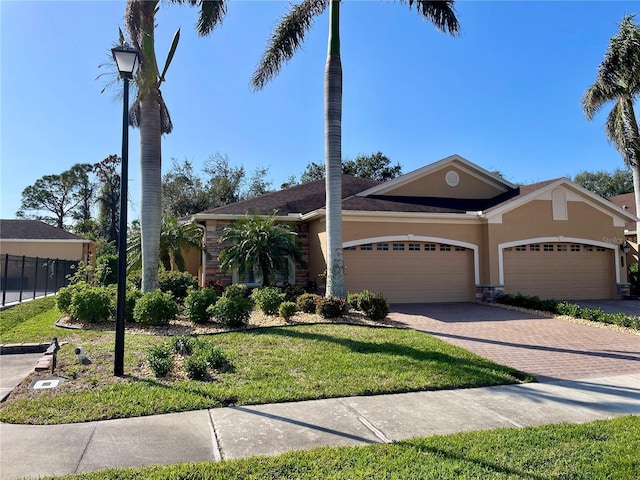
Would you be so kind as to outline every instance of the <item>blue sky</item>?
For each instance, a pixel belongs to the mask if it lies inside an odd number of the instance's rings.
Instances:
[[[624,14],[638,11],[638,2],[610,1],[459,1],[455,4],[463,35],[455,39],[439,32],[400,2],[344,1],[341,12],[341,28],[343,75],[343,158],[380,151],[410,171],[455,153],[489,170],[500,170],[509,181],[527,183],[563,176],[572,176],[583,170],[610,170],[624,166],[620,157],[603,135],[607,108],[590,123],[581,112],[580,98],[594,80],[610,38]],[[171,157],[190,160],[198,172],[207,158],[217,152],[228,155],[231,164],[247,168],[268,167],[275,188],[293,174],[299,176],[309,162],[324,162],[323,86],[327,41],[328,14],[318,17],[300,52],[262,92],[250,92],[249,80],[276,20],[289,9],[286,1],[231,1],[224,23],[210,37],[198,38],[193,30],[197,9],[163,3],[157,17],[157,56],[162,63],[175,29],[182,27],[181,42],[162,88],[175,128],[163,141],[163,172],[171,166]],[[0,126],[0,218],[13,218],[19,208],[22,190],[44,175],[61,173],[76,163],[94,163],[121,151],[121,104],[113,91],[100,94],[105,82],[96,78],[123,21],[124,1],[1,1],[0,6]],[[136,130],[130,131],[130,220],[139,215],[139,138]]]

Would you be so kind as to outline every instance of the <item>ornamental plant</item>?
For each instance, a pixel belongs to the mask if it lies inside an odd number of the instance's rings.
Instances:
[[[170,320],[175,318],[178,313],[178,308],[174,297],[169,293],[165,293],[158,291],[144,293],[137,301],[134,310],[134,321],[142,325],[158,325],[156,326],[168,325]]]

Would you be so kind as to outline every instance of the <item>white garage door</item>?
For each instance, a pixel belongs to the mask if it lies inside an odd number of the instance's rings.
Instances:
[[[600,299],[615,298],[616,290],[614,263],[614,250],[605,248],[581,244],[559,243],[535,244],[513,247],[504,251],[504,292],[511,294],[536,295],[543,299]]]
[[[362,245],[345,249],[344,254],[346,287],[348,292],[357,292],[367,290],[382,293],[389,303],[448,302],[455,301],[472,301],[475,296],[475,289],[473,271],[473,254],[472,250],[445,244],[416,242],[391,242]]]

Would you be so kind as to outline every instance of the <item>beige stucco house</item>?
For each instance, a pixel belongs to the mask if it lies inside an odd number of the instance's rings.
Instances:
[[[502,293],[519,293],[557,299],[593,299],[618,298],[629,293],[626,262],[622,250],[625,240],[625,223],[637,221],[634,215],[564,178],[555,179],[524,186],[517,186],[457,155],[453,155],[384,183],[343,175],[343,240],[346,286],[350,293],[366,289],[382,293],[390,303],[403,303],[490,300]],[[300,235],[307,265],[290,267],[288,281],[302,286],[314,281],[322,286],[321,274],[326,270],[326,248],[324,179],[193,215],[191,220],[203,226],[207,251],[202,257],[201,282],[219,280],[224,284],[244,281],[236,275],[220,273],[216,257],[223,246],[217,241],[225,226],[251,212],[268,215],[275,210],[279,219],[293,224]]]
[[[21,219],[1,219],[0,224],[0,255],[20,256],[80,261],[87,263],[95,252],[94,242],[77,236],[71,233],[37,220]]]

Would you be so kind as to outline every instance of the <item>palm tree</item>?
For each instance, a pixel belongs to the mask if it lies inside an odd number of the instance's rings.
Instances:
[[[159,0],[127,0],[125,20],[131,43],[140,51],[140,64],[136,78],[137,96],[131,110],[130,120],[131,124],[140,128],[141,188],[141,210],[140,217],[142,233],[142,288],[144,292],[156,290],[158,286],[158,257],[159,253],[162,209],[161,202],[161,136],[172,131],[172,125],[168,110],[161,94],[160,88],[178,43],[180,30],[176,31],[163,71],[159,71],[155,53],[154,33],[155,29],[155,16],[159,8]],[[209,1],[205,0],[169,0],[174,3],[200,7],[200,12],[196,27],[198,34],[202,36],[207,35],[221,22],[226,10],[226,0]]]
[[[341,157],[342,71],[340,55],[339,18],[340,0],[303,0],[282,17],[269,41],[251,81],[256,90],[262,89],[267,82],[277,75],[283,63],[291,58],[303,43],[305,33],[311,27],[313,18],[322,14],[329,7],[329,24],[328,55],[325,70],[325,158],[327,254],[327,276],[326,295],[346,298],[346,291],[344,280],[344,266],[342,250],[342,212]],[[427,1],[423,0],[400,0],[411,8],[415,5],[419,13],[424,19],[432,22],[439,30],[456,35],[460,28],[453,8],[454,0]]]
[[[614,103],[605,125],[605,134],[622,156],[626,166],[632,169],[636,208],[636,212],[640,212],[640,138],[638,125],[634,110],[634,103],[640,94],[640,27],[633,21],[634,15],[626,15],[619,25],[619,30],[611,39],[593,85],[588,88],[582,99],[583,110],[588,119],[592,120],[597,112],[606,104],[610,102]],[[640,222],[636,228],[640,233]]]
[[[179,223],[175,217],[168,215],[164,215],[162,219],[161,230],[159,244],[159,254],[156,260],[156,264],[165,263],[165,267],[172,271],[184,271],[185,265],[183,254],[187,249],[195,248],[202,251],[202,231],[193,223]],[[143,263],[142,246],[142,236],[140,227],[138,223],[134,222],[129,236],[130,240],[127,248],[128,268],[136,270],[140,268]]]
[[[283,270],[288,266],[289,257],[302,264],[303,260],[297,233],[292,231],[289,225],[276,223],[275,212],[266,218],[256,214],[249,214],[244,218],[226,227],[220,238],[220,243],[230,243],[230,246],[224,248],[220,253],[218,259],[223,272],[236,268],[241,276],[250,271],[256,267],[261,275],[263,286],[271,286],[275,273]]]

